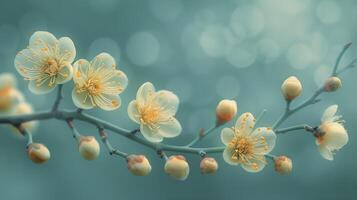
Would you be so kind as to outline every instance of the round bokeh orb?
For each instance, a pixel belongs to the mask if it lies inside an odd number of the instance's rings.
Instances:
[[[138,32],[132,35],[129,39],[126,46],[126,52],[128,57],[133,64],[140,66],[146,66],[151,65],[155,63],[159,57],[160,51],[160,44],[158,40],[153,34],[149,32],[144,31],[142,32]]]

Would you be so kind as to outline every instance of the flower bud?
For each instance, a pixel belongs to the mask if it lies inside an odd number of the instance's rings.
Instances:
[[[134,155],[129,155],[127,158],[128,168],[131,173],[137,176],[144,176],[148,175],[151,171],[151,166],[147,158],[143,155],[136,155],[132,154]]]
[[[47,147],[45,145],[38,143],[33,143],[28,146],[28,156],[31,161],[35,163],[40,164],[44,163],[49,160],[51,156],[49,151]]]
[[[210,174],[215,173],[218,169],[218,164],[214,158],[210,157],[205,157],[205,158],[201,160],[200,165],[201,173],[206,174]]]
[[[291,101],[292,100],[300,95],[302,90],[302,86],[299,80],[294,76],[290,76],[284,81],[281,87],[282,93],[284,97],[287,101]]]
[[[292,170],[292,163],[291,159],[285,156],[280,156],[276,158],[275,159],[275,169],[278,173],[282,175],[286,175],[290,173]]]
[[[82,136],[80,137],[79,146],[79,151],[82,157],[87,160],[93,160],[97,158],[100,152],[100,147],[96,139],[92,136]]]
[[[221,101],[220,101],[216,109],[216,114],[217,122],[221,124],[228,122],[233,119],[237,112],[237,105],[236,101],[232,100],[225,99]]]
[[[188,177],[189,173],[189,165],[186,160],[184,156],[180,155],[173,155],[175,156],[170,156],[166,162],[164,168],[165,172],[171,176],[179,180],[184,180]]]
[[[324,91],[329,92],[333,92],[337,90],[341,87],[342,84],[340,79],[338,77],[334,76],[330,77],[326,80],[326,81],[324,85]]]

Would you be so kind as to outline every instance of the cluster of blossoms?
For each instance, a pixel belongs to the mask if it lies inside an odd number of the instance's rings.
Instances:
[[[18,90],[16,86],[17,84],[16,78],[11,74],[7,73],[2,73],[4,74],[0,74],[0,116],[13,116],[18,115],[29,114],[33,113],[33,109],[31,105],[27,102],[26,101],[23,94]],[[36,130],[38,123],[37,121],[31,121],[21,124],[21,129],[25,129],[32,132]],[[17,129],[16,132],[18,132]]]
[[[125,90],[128,84],[128,79],[124,72],[118,70],[116,62],[109,53],[101,53],[89,61],[85,59],[76,59],[76,48],[71,39],[67,37],[57,38],[49,32],[38,31],[31,36],[28,47],[17,54],[14,63],[16,69],[29,83],[29,90],[36,94],[45,94],[50,92],[59,85],[59,93],[63,84],[73,80],[72,101],[79,108],[78,114],[85,110],[97,108],[108,111],[118,109],[122,104],[119,94]],[[221,142],[225,145],[216,152],[222,152],[224,161],[230,165],[239,165],[247,172],[258,172],[264,169],[270,159],[274,162],[275,170],[281,174],[287,174],[291,172],[293,167],[291,159],[286,156],[274,156],[270,154],[275,147],[277,135],[281,130],[276,129],[276,125],[269,127],[256,127],[257,121],[251,112],[245,112],[240,115],[232,127],[225,127],[221,129]],[[179,98],[172,92],[165,90],[156,90],[152,83],[146,82],[138,88],[136,98],[129,103],[127,109],[128,117],[140,127],[132,133],[140,132],[145,142],[140,142],[157,147],[166,138],[171,138],[179,136],[183,130],[179,121],[175,118],[179,105]],[[314,128],[302,127],[307,131],[312,133],[321,154],[325,159],[332,160],[335,152],[343,147],[348,141],[348,135],[342,123],[341,116],[336,116],[337,104],[326,109],[321,120],[321,125]],[[206,152],[202,152],[192,146],[210,132],[226,124],[234,119],[238,112],[237,101],[225,99],[218,103],[216,110],[216,122],[214,127],[208,131],[202,130],[197,138],[187,146],[172,146],[188,151],[199,152],[202,157],[199,168],[203,174],[215,173],[218,169],[218,162],[212,157],[208,157]],[[0,115],[21,115],[33,113],[32,107],[24,101],[23,95],[16,89],[15,78],[8,74],[2,74],[0,78]],[[143,155],[133,154],[129,155],[112,148],[102,127],[98,126],[101,138],[111,154],[116,154],[126,158],[128,169],[133,175],[144,176],[150,174],[152,168],[148,159]],[[45,145],[38,143],[33,143],[31,133],[36,125],[36,121],[27,121],[15,127],[24,135],[28,135],[28,156],[35,163],[44,163],[50,159],[50,153]],[[75,129],[72,119],[65,119],[77,140],[79,153],[85,160],[95,160],[100,152],[100,146],[95,137],[82,135]],[[190,167],[186,158],[182,155],[176,155],[166,156],[166,152],[156,149],[166,161],[164,169],[167,174],[179,180],[185,180],[189,175]],[[288,77],[281,86],[282,93],[288,105],[302,93],[302,85],[296,77]],[[330,76],[322,88],[323,92],[333,92],[341,87],[341,80],[336,76]],[[59,112],[55,106],[52,112]]]

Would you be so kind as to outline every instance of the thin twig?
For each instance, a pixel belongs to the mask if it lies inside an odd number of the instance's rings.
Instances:
[[[309,132],[313,132],[314,130],[314,128],[306,124],[301,124],[303,125],[298,125],[285,128],[275,130],[275,133],[278,134],[282,134],[287,133],[293,131],[300,130],[304,130]]]
[[[98,128],[98,131],[101,138],[101,140],[106,147],[110,155],[117,155],[121,157],[126,159],[128,156],[128,154],[112,147],[111,143],[109,141],[108,136],[104,130],[103,128]]]
[[[52,108],[52,112],[57,111],[61,101],[63,98],[63,92],[62,90],[63,86],[61,83],[59,86],[58,84],[57,96]]]
[[[190,143],[185,146],[190,147],[194,145],[204,138],[205,137],[207,136],[220,126],[221,125],[216,125],[212,127],[206,131],[203,130],[205,129],[201,129],[199,133]]]

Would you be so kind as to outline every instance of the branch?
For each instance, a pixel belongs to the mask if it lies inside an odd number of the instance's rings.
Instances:
[[[320,95],[320,94],[324,92],[324,87],[322,86],[315,91],[312,96],[299,105],[295,108],[294,109],[290,109],[290,101],[287,101],[287,106],[284,113],[281,116],[273,125],[273,129],[276,129],[282,123],[290,116],[294,113],[308,106],[316,103],[320,101],[321,100],[316,98]],[[351,46],[352,43],[347,43],[343,48],[337,58],[336,61],[335,65],[332,71],[331,76],[336,76],[343,71],[344,71],[350,68],[354,67],[355,61],[356,63],[357,59],[355,59],[348,65],[337,73],[337,70],[340,62],[347,49]]]
[[[216,125],[212,127],[206,131],[203,129],[201,129],[199,133],[190,143],[185,146],[190,147],[194,145],[204,138],[205,137],[211,133],[221,125]]]
[[[293,131],[300,130],[304,130],[310,132],[312,132],[316,129],[306,124],[302,124],[304,125],[298,125],[285,128],[275,130],[275,133],[278,134],[282,134],[287,133]]]
[[[52,108],[52,111],[57,111],[61,101],[63,98],[63,90],[62,92],[63,85],[61,84],[59,85],[58,86],[57,95],[56,99]]]
[[[332,76],[336,76],[337,74],[337,70],[342,57],[343,57],[343,56],[348,48],[352,45],[351,41],[350,43],[347,43],[343,48],[337,58],[336,61],[335,65],[332,72]]]
[[[110,155],[117,155],[123,158],[127,158],[128,156],[128,154],[121,151],[112,147],[111,143],[110,143],[107,135],[104,131],[104,129],[100,128],[98,128],[99,134],[103,143],[106,147],[107,148]]]
[[[135,142],[145,146],[154,150],[157,152],[160,151],[167,151],[184,153],[188,153],[202,155],[202,153],[218,153],[223,152],[225,146],[218,147],[200,148],[196,148],[184,146],[169,145],[165,144],[157,143],[152,143],[148,141],[143,138],[137,136],[130,131],[123,128],[117,126],[111,123],[82,112],[72,111],[59,110],[55,112],[40,112],[32,114],[26,115],[21,115],[5,117],[0,117],[0,124],[12,124],[14,125],[23,123],[29,121],[37,120],[41,120],[56,119],[68,122],[68,120],[77,120],[82,121],[95,126],[96,127],[101,127],[108,130],[125,137]]]

